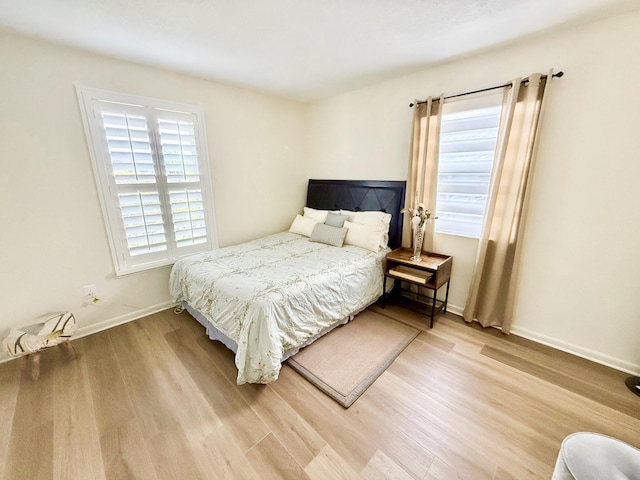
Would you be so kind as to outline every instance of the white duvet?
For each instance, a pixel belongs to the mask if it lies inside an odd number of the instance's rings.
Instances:
[[[285,351],[299,346],[328,327],[369,305],[382,294],[383,274],[382,264],[386,251],[375,253],[360,247],[348,245],[340,248],[310,241],[306,236],[285,232],[242,244],[210,251],[181,259],[175,263],[170,275],[170,293],[176,302],[184,301],[197,310],[217,329],[237,343],[235,362],[238,370],[237,383],[267,383],[277,379]]]

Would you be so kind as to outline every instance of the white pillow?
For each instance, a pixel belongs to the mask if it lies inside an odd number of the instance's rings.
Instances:
[[[318,221],[299,215],[297,215],[292,224],[289,230],[289,232],[298,234],[310,237],[313,230]]]
[[[303,207],[303,213],[304,217],[315,220],[319,222],[325,222],[327,216],[328,210],[319,210],[308,207]]]
[[[349,222],[370,225],[376,225],[380,223],[389,226],[392,216],[392,215],[388,213],[380,211],[350,211],[341,209],[340,212],[341,214],[349,216]]]
[[[381,240],[385,233],[385,228],[381,225],[368,225],[353,223],[345,220],[344,227],[348,229],[345,239],[345,244],[358,246],[370,250],[374,252],[378,252],[380,248]]]
[[[392,218],[391,214],[379,211],[357,211],[359,212],[344,210],[340,210],[340,213],[349,217],[347,221],[358,224],[380,226],[381,224],[384,228],[384,233],[381,238],[380,248],[387,248],[389,238],[388,234],[389,230],[390,222]]]

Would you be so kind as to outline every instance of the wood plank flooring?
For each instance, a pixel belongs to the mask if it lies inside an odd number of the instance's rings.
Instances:
[[[349,410],[345,410],[285,365],[278,380],[268,385],[237,385],[232,352],[205,337],[203,328],[185,312],[179,316],[168,310],[73,342],[80,357],[69,361],[56,348],[42,352],[40,380],[33,381],[16,360],[0,365],[0,478],[5,479],[263,479],[470,479],[474,480],[549,479],[563,437],[578,430],[604,433],[640,447],[640,399],[624,386],[625,374],[514,336],[505,336],[495,330],[466,324],[453,315],[439,316],[430,331],[425,318],[398,307],[372,309],[421,329],[421,333]]]

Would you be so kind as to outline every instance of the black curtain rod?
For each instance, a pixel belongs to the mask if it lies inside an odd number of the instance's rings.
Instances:
[[[504,84],[477,90],[461,93],[444,97],[443,100],[464,96],[484,92],[506,87],[512,86],[512,81]],[[553,74],[552,77],[561,78],[564,74],[563,70],[559,72]],[[422,104],[427,103],[427,101],[420,101],[416,104]],[[525,83],[529,81],[528,79],[524,79],[521,83]],[[410,103],[409,106],[413,107],[415,103]],[[542,75],[541,78],[546,78],[546,75]]]

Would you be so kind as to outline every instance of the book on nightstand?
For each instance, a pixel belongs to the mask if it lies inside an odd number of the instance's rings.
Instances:
[[[389,273],[393,276],[404,279],[419,283],[426,284],[430,280],[433,275],[431,272],[423,271],[400,265],[398,265],[389,270]]]

